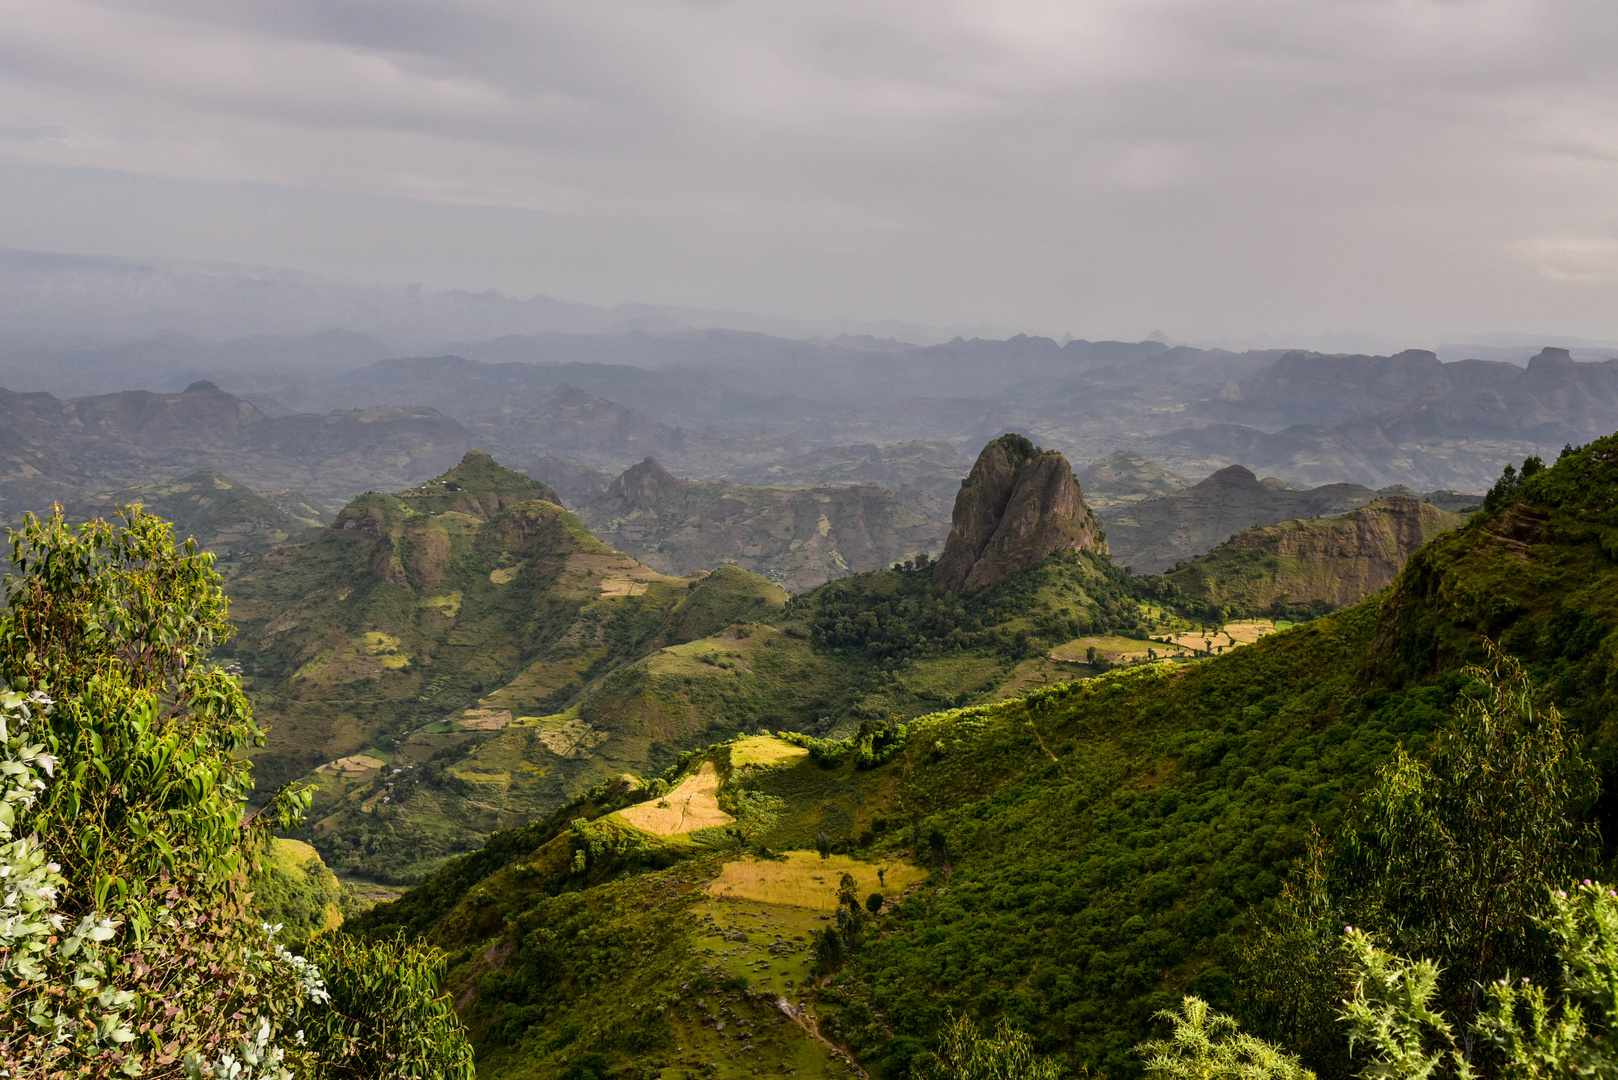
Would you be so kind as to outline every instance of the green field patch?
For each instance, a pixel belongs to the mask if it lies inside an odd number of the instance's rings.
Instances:
[[[951,701],[961,694],[971,694],[984,688],[1002,671],[1002,665],[998,658],[990,656],[959,655],[923,660],[912,663],[900,673],[899,680],[906,690],[923,697],[940,701]]]
[[[459,589],[448,593],[429,597],[420,601],[423,607],[436,609],[449,618],[455,618],[459,613],[462,604],[463,594]]]
[[[400,643],[400,638],[378,631],[370,631],[365,633],[356,641],[356,645],[363,655],[376,656],[397,653]]]
[[[793,745],[773,736],[748,736],[734,741],[731,745],[731,765],[737,768],[767,768],[792,762],[808,755],[807,749]]]
[[[1046,657],[1034,657],[1019,663],[989,696],[990,701],[1001,701],[1023,696],[1033,691],[1072,681],[1078,673],[1066,663],[1061,663]]]
[[[838,855],[823,857],[814,852],[795,851],[774,859],[742,859],[727,863],[703,889],[712,898],[792,907],[828,913],[837,910],[840,878],[846,873],[855,878],[857,894],[862,900],[875,891],[889,898],[928,878],[928,871],[897,860],[865,862]]]
[[[719,634],[663,649],[649,659],[648,668],[652,674],[660,676],[710,676],[752,673],[755,654],[762,641],[781,633],[771,627],[740,626],[732,628]]]
[[[479,797],[486,797],[487,793],[503,794],[509,788],[511,781],[511,773],[505,769],[470,768],[464,767],[446,770],[456,778],[479,789]]]
[[[700,921],[693,938],[692,951],[699,958],[717,967],[725,976],[744,979],[751,991],[766,991],[775,996],[788,996],[810,979],[814,962],[812,938],[815,932],[831,923],[831,916],[817,909],[765,903],[715,900],[696,905],[691,914]]]

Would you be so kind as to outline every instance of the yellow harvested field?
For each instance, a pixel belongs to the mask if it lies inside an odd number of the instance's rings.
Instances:
[[[1227,623],[1221,632],[1227,637],[1233,639],[1239,644],[1247,644],[1255,642],[1262,636],[1275,631],[1275,624],[1269,620],[1253,620]]]
[[[601,582],[600,589],[601,594],[607,596],[636,596],[644,594],[647,589],[647,581],[637,581],[626,575],[619,574],[604,577]]]
[[[712,762],[705,762],[697,773],[687,778],[667,795],[632,806],[618,812],[618,816],[634,827],[660,836],[673,836],[701,829],[729,824],[735,819],[720,809],[717,802],[719,778]]]
[[[765,768],[785,764],[807,756],[807,749],[793,745],[773,736],[750,736],[734,741],[731,750],[731,763],[733,767],[752,767]]]
[[[1049,654],[1051,659],[1069,663],[1086,663],[1089,649],[1094,647],[1098,658],[1116,663],[1146,658],[1154,653],[1159,657],[1177,656],[1182,651],[1174,645],[1114,636],[1092,636],[1080,638],[1058,647]]]
[[[1256,642],[1259,638],[1276,630],[1275,624],[1270,620],[1247,620],[1228,623],[1218,631],[1190,632],[1174,635],[1170,640],[1193,650],[1217,652],[1237,646]]]
[[[781,860],[759,860],[748,858],[726,863],[718,875],[704,886],[705,893],[715,898],[781,905],[825,911],[835,911],[841,875],[848,872],[856,879],[856,894],[863,900],[875,891],[888,898],[927,878],[928,871],[896,860],[865,862],[835,855],[822,859],[816,852],[789,852]]]
[[[454,722],[461,727],[478,730],[498,730],[513,722],[513,717],[509,710],[489,708],[474,708],[465,710],[462,714],[454,718]]]
[[[315,772],[333,775],[355,776],[384,768],[387,763],[366,753],[345,757],[318,767]]]

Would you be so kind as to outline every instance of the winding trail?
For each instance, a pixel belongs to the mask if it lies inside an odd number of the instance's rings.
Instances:
[[[1053,762],[1059,764],[1059,759],[1046,745],[1033,720],[1029,718],[1028,723],[1035,736],[1036,740],[1039,744],[1042,750],[1044,750]]]
[[[800,1010],[784,997],[777,997],[776,1006],[790,1019],[809,1035],[831,1050],[834,1056],[844,1061],[852,1071],[864,1080],[869,1080],[869,1076],[846,1049],[828,1039],[819,1032],[818,1026],[806,1010]]]

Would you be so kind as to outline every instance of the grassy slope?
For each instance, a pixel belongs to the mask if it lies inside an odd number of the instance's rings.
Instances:
[[[1271,900],[1311,826],[1329,830],[1396,742],[1418,747],[1446,715],[1465,679],[1457,665],[1479,652],[1479,634],[1499,635],[1587,733],[1605,775],[1615,773],[1611,677],[1618,665],[1618,437],[1593,444],[1527,484],[1521,499],[1436,539],[1417,554],[1388,594],[1217,658],[1178,668],[1140,668],[1006,702],[913,720],[903,755],[867,772],[799,763],[727,783],[720,796],[743,811],[739,828],[754,841],[796,847],[832,821],[842,846],[857,857],[905,852],[934,869],[930,881],[895,904],[831,986],[794,987],[834,1040],[848,1044],[874,1073],[897,1076],[949,1007],[1009,1015],[1050,1051],[1120,1076],[1138,1069],[1127,1049],[1147,1032],[1150,1014],[1189,988],[1229,1007],[1238,944]],[[601,842],[602,824],[574,829],[567,820],[611,809],[607,792],[444,872],[446,878],[373,915],[374,927],[405,921],[456,951],[458,982],[490,1076],[558,1076],[582,1054],[602,1052],[613,1065],[770,1068],[784,1047],[750,1061],[711,1029],[715,1001],[758,1024],[780,1014],[747,995],[705,943],[701,886],[732,853]],[[651,1043],[630,1048],[615,1036],[634,1008],[659,1010]],[[603,861],[573,870],[594,836]]]

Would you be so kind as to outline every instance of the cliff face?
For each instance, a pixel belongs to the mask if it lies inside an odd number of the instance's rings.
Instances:
[[[955,592],[973,592],[1035,566],[1056,550],[1106,551],[1098,526],[1067,460],[1059,452],[1038,450],[1021,435],[1008,434],[986,445],[956,497],[950,534],[934,572],[934,583]]]
[[[1377,500],[1377,492],[1357,484],[1334,484],[1297,492],[1274,480],[1261,480],[1242,465],[1230,465],[1193,486],[1164,497],[1115,508],[1107,516],[1106,525],[1114,562],[1139,572],[1156,573],[1208,551],[1240,531],[1292,520],[1342,514]]]
[[[1299,520],[1247,530],[1166,577],[1189,595],[1260,611],[1276,604],[1305,607],[1321,605],[1347,606],[1381,590],[1393,581],[1412,553],[1439,533],[1460,524],[1463,518],[1409,496],[1392,496],[1334,519]]]

